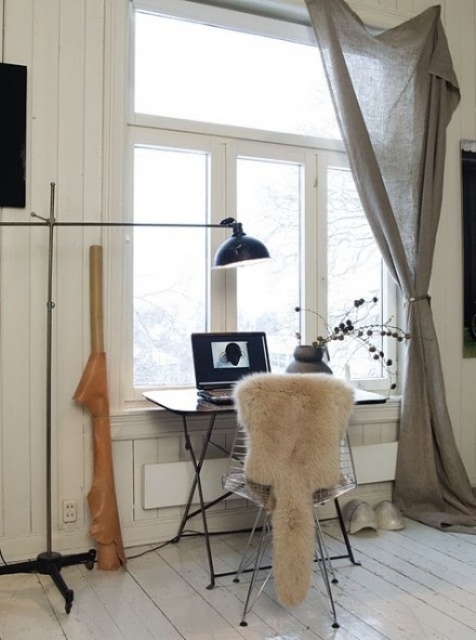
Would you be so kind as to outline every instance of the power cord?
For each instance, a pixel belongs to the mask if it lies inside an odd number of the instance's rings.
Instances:
[[[125,557],[128,560],[130,560],[142,557],[147,554],[161,549],[167,546],[167,545],[176,543],[178,541],[177,537],[173,537],[175,538],[166,541],[152,548],[144,550],[144,551],[137,554]],[[248,528],[244,529],[229,531],[219,531],[209,532],[209,536],[218,536],[230,534],[241,533],[250,533],[252,529]],[[191,530],[184,530],[181,535],[181,537],[203,537],[205,532]],[[256,530],[261,530],[257,528]]]
[[[159,545],[153,548],[151,548],[137,554],[130,556],[126,556],[126,560],[130,560],[138,558],[143,556],[149,553],[159,550],[172,543],[173,539],[166,541]]]

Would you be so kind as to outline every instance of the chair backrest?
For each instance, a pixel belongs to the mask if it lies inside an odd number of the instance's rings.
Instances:
[[[238,383],[235,392],[235,403],[239,425],[224,484],[227,489],[263,505],[272,512],[273,536],[273,564],[277,594],[281,602],[295,604],[303,599],[309,586],[315,539],[313,501],[323,502],[356,485],[352,461],[346,437],[347,426],[354,402],[352,389],[343,381],[326,374],[268,374],[251,376]]]
[[[246,427],[239,419],[230,453],[227,470],[223,478],[223,483],[226,490],[231,491],[247,499],[260,503],[260,486],[264,503],[269,495],[269,486],[264,486],[245,478],[245,463],[248,452],[249,439]],[[355,488],[357,483],[354,463],[346,427],[339,444],[339,460],[340,474],[337,482],[323,483],[328,486],[321,486],[314,491],[314,504],[320,505]],[[328,376],[322,382],[318,374],[311,384],[319,391],[324,383],[327,389],[335,389],[334,379]],[[250,407],[246,409],[240,405],[247,400],[242,396],[239,388],[236,389],[236,396],[238,416],[243,420],[243,413],[252,411]],[[260,388],[264,390],[263,380],[264,376],[258,376]],[[295,383],[293,383],[294,398],[300,398],[300,393],[296,394]],[[279,377],[274,374],[267,374],[273,381]],[[337,386],[342,389],[342,381],[337,379]],[[286,386],[288,380],[291,376],[286,376]],[[299,378],[299,374],[293,374]]]
[[[339,445],[346,432],[348,422],[353,406],[353,390],[343,381],[325,374],[261,374],[248,377],[240,382],[235,389],[235,403],[238,421],[247,433],[248,441],[245,464],[247,477],[250,482],[273,486],[279,482],[285,472],[287,485],[296,473],[296,483],[303,481],[314,490],[331,486],[337,482],[340,476],[339,457]]]
[[[247,433],[243,427],[238,425],[229,457],[227,469],[223,477],[223,485],[225,490],[230,491],[261,506],[266,506],[269,496],[269,486],[259,485],[246,480],[245,473],[245,462],[248,445]],[[320,488],[315,491],[313,497],[315,506],[320,506],[356,488],[357,480],[352,452],[347,432],[346,432],[340,443],[340,453],[339,457],[340,475],[338,482],[329,486]]]

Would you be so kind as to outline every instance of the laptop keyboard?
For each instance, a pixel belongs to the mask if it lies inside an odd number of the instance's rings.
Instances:
[[[233,398],[232,391],[228,389],[218,389],[216,390],[202,390],[198,392],[198,395],[203,398],[212,402],[224,404],[233,404]]]

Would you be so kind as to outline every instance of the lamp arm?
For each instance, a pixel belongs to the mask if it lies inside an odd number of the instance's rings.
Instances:
[[[154,223],[126,222],[94,222],[82,221],[62,222],[41,217],[36,214],[31,214],[44,222],[29,222],[7,221],[0,221],[0,226],[12,226],[41,227],[47,225],[58,227],[147,227],[180,228],[234,228],[237,224],[235,220],[233,223]]]
[[[180,228],[234,228],[235,224],[227,223],[228,224],[216,223],[160,223],[120,222],[53,222],[55,226],[64,226],[105,227],[147,227]]]

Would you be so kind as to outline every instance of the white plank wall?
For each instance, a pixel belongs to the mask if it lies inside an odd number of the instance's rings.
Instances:
[[[2,61],[28,65],[27,206],[25,210],[2,209],[1,220],[29,220],[31,211],[48,216],[50,182],[57,183],[57,218],[66,221],[110,219],[125,208],[121,195],[122,184],[114,168],[122,148],[120,117],[124,107],[114,98],[124,82],[122,57],[115,56],[127,25],[128,0],[0,0]],[[0,548],[9,560],[31,556],[45,549],[45,410],[46,230],[1,228],[0,241]],[[55,549],[66,550],[89,547],[87,496],[92,477],[91,419],[71,400],[89,352],[89,328],[88,253],[90,244],[103,243],[108,247],[105,266],[106,299],[118,295],[121,277],[116,259],[117,237],[107,246],[109,234],[96,229],[57,229],[56,240],[53,417],[53,528]],[[476,485],[476,360],[462,361],[462,259],[459,139],[476,137],[476,79],[474,71],[476,22],[475,0],[442,2],[444,22],[463,96],[450,127],[443,209],[431,291],[455,436],[471,479]],[[112,330],[112,317],[106,316],[106,340],[112,408],[112,427],[117,494],[126,545],[152,542],[174,533],[182,508],[144,509],[144,465],[186,460],[180,422],[158,411],[141,409],[125,411],[120,404],[123,337]],[[353,443],[372,459],[370,446],[397,441],[398,405],[391,403],[386,408],[356,410],[352,426]],[[366,19],[387,28],[435,3],[430,0],[353,0],[350,5]],[[373,502],[388,496],[391,489],[385,467],[379,482],[362,488]],[[61,522],[61,500],[78,500],[78,522],[67,526]],[[212,518],[217,527],[226,522],[232,508],[237,519],[239,508],[235,506],[213,512]],[[224,438],[234,425],[225,419],[218,426]],[[302,6],[303,0],[286,0]]]

